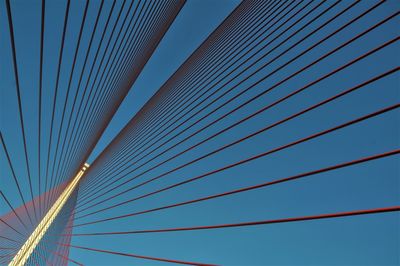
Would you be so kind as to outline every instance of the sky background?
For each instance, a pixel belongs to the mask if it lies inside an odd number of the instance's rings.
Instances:
[[[116,236],[75,237],[72,244],[150,256],[227,265],[398,265],[400,244],[399,213],[382,214],[313,221],[202,231]],[[75,233],[134,230],[243,222],[393,206],[400,203],[400,161],[397,155],[287,183],[191,205],[76,229]],[[398,109],[382,115],[275,154],[170,191],[79,221],[84,222],[137,211],[218,193],[397,149],[400,143],[400,113]],[[179,171],[165,180],[149,185],[121,198],[128,199],[279,146],[397,103],[400,99],[399,74],[395,73],[346,96],[207,159]],[[240,2],[231,0],[188,0],[126,97],[88,160],[90,164],[113,138],[184,61]],[[211,141],[168,165],[145,176],[146,179],[235,140],[399,65],[399,44],[395,43],[272,109]],[[23,4],[20,0],[14,2],[16,39],[21,81],[22,100],[28,135],[28,149],[33,162],[33,172],[36,172],[37,102],[39,23],[40,6],[36,0]],[[286,84],[280,89],[261,98],[249,106],[200,134],[192,142],[201,140],[245,116],[387,41],[399,35],[399,18],[397,17]],[[0,2],[0,105],[1,130],[7,142],[18,176],[26,176],[18,117],[6,14],[4,1]],[[196,127],[198,128],[293,72],[391,14],[399,10],[399,2],[391,0],[320,47],[239,99]],[[158,265],[154,262],[72,249],[70,257],[86,265]],[[64,9],[64,1],[49,3],[49,32],[46,53],[58,55],[59,46],[51,44],[59,37]],[[376,1],[365,1],[325,30],[319,32],[301,47],[279,61],[283,62],[373,5]],[[1,190],[6,191],[14,206],[20,205],[4,153],[0,151]],[[57,56],[47,56],[45,63],[46,78],[44,88],[49,94],[54,86]],[[326,15],[331,15],[347,6],[349,2],[344,1]],[[49,123],[48,110],[44,110],[44,127]],[[1,215],[9,211],[5,204],[0,202]],[[259,78],[273,70],[272,66],[254,78]],[[26,181],[22,187],[28,199],[28,185]],[[72,51],[73,45],[67,44],[66,52]],[[65,82],[68,72],[62,75],[61,83]],[[44,106],[49,106],[49,95],[44,101]],[[75,32],[71,31],[68,36],[73,41]],[[71,22],[77,28],[80,20]],[[73,1],[76,10],[80,10],[78,4]],[[66,66],[72,57],[67,55]],[[176,150],[184,150],[190,143]],[[328,1],[321,9],[334,2]],[[87,15],[93,19],[93,11]]]

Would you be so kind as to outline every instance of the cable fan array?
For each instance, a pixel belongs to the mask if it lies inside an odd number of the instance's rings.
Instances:
[[[33,98],[27,99],[28,91],[22,84],[29,77],[20,74],[24,58],[18,56],[24,52],[18,49],[18,40],[14,35],[23,34],[23,28],[15,27],[15,17],[19,15],[15,10],[19,3],[6,1],[3,6],[7,17],[10,46],[7,52],[13,56],[9,66],[13,71],[16,86],[4,89],[5,96],[10,95],[16,90],[17,95],[18,115],[22,137],[25,165],[23,171],[15,171],[19,154],[13,154],[9,144],[12,137],[6,125],[2,130],[1,138],[2,148],[7,160],[13,182],[7,187],[2,188],[2,198],[10,207],[11,212],[3,217],[1,228],[5,248],[0,250],[2,263],[8,263],[62,192],[69,181],[81,167],[88,157],[119,106],[182,7],[183,1],[138,2],[134,1],[85,1],[81,3],[68,0],[64,6],[54,6],[55,2],[41,1],[40,17],[35,18],[40,21],[40,41],[37,52],[40,56],[38,60],[36,93]],[[55,242],[69,243],[70,238],[51,238],[51,232],[62,232],[71,219],[68,218],[75,203],[73,195],[54,224],[27,263],[41,265],[47,261],[57,264],[68,264],[68,249],[62,246],[57,246]],[[55,7],[63,11],[62,34],[52,36],[51,14]],[[27,127],[29,104],[34,103],[37,126],[33,129]],[[9,199],[14,188],[18,192],[21,208],[14,208]],[[56,69],[54,83],[49,83],[52,79],[45,64],[50,64],[52,55],[57,58],[52,67]],[[54,43],[59,44],[58,54],[45,49]],[[29,193],[23,188],[26,182],[29,184]],[[35,144],[33,151],[29,142]],[[74,18],[79,18],[79,23],[75,23]]]
[[[360,181],[366,172],[378,172],[387,184],[399,184],[395,171],[400,151],[391,125],[398,123],[399,109],[398,86],[399,72],[398,59],[393,56],[399,48],[398,16],[400,8],[394,9],[391,1],[257,1],[242,1],[164,83],[91,163],[74,192],[29,259],[28,264],[84,264],[70,254],[78,251],[113,256],[117,265],[122,258],[152,263],[159,262],[193,265],[226,264],[222,255],[221,261],[213,261],[205,256],[195,243],[220,247],[224,237],[237,242],[246,234],[260,234],[286,226],[319,222],[326,226],[337,218],[366,220],[373,216],[397,220],[400,207],[396,199],[381,201],[377,195],[366,195]],[[11,4],[6,2],[20,117],[31,201],[26,198],[19,185],[21,178],[14,171],[14,157],[10,154],[5,136],[1,136],[2,145],[22,204],[18,209],[8,200],[10,188],[0,194],[12,211],[1,218],[1,263],[9,263],[35,226],[67,186],[70,179],[85,163],[124,98],[183,6],[183,1],[102,2],[93,12],[97,12],[86,45],[81,44],[88,11],[95,6],[85,1],[72,64],[67,71],[63,62],[63,51],[71,6],[67,0],[53,99],[49,133],[45,150],[40,150],[43,135],[39,117],[38,184],[32,183],[26,141],[18,72],[18,53],[15,44]],[[42,109],[43,65],[46,9],[43,1],[40,54],[39,115]],[[140,250],[150,236],[152,246],[161,246],[167,255],[132,253],[116,249],[125,246],[125,250]],[[63,94],[58,95],[62,70],[70,75]],[[181,257],[174,251],[185,245],[192,246],[193,254]],[[299,197],[307,197],[306,203],[296,202]],[[92,44],[95,35],[101,36],[97,44]],[[80,50],[85,51],[86,57],[78,56]],[[251,265],[253,258],[244,258]]]

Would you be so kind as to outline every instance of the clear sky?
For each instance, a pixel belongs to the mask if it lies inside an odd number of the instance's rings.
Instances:
[[[227,265],[400,265],[400,214],[392,213],[303,222],[203,231],[73,238],[72,244],[150,256]],[[135,230],[243,222],[393,206],[400,204],[400,161],[397,155],[295,181],[191,205],[76,229],[76,233]],[[79,221],[84,222],[147,209],[235,189],[385,152],[400,148],[400,113],[397,109],[382,115],[250,163],[209,177],[197,182]],[[400,74],[395,73],[366,87],[218,154],[182,170],[162,181],[142,188],[121,198],[128,199],[296,140],[400,102]],[[133,86],[88,160],[92,162],[103,149],[170,76],[240,2],[232,0],[188,0]],[[393,68],[400,63],[399,46],[397,42],[300,94],[183,156],[164,167],[145,175],[146,179],[235,140]],[[37,171],[36,139],[37,125],[37,51],[39,40],[38,27],[39,1],[31,1],[23,5],[21,1],[15,0],[15,13],[16,43],[20,62],[22,99],[29,135],[28,146],[33,163],[33,172]],[[199,141],[264,106],[387,41],[399,36],[399,18],[397,17],[287,83],[279,90],[261,98],[250,106],[215,125],[194,139]],[[5,3],[0,1],[0,126],[11,152],[18,176],[24,177],[25,171],[12,68]],[[232,109],[280,79],[297,70],[400,9],[399,1],[390,0],[370,14],[307,55],[280,73],[263,82],[252,91],[227,106],[223,111]],[[70,257],[86,265],[158,265],[156,262],[71,249]],[[254,78],[259,78],[376,3],[376,1],[364,1],[326,29],[315,34],[303,45]],[[15,206],[21,205],[4,154],[0,149],[1,190],[5,190]],[[49,32],[59,36],[62,23],[61,15],[64,10],[56,0],[50,7]],[[54,86],[57,56],[46,58],[45,68],[47,76],[45,86],[49,90]],[[327,17],[331,16],[351,3],[343,0]],[[46,53],[56,55],[60,46],[46,45]],[[5,204],[0,202],[0,215],[9,212]],[[44,110],[44,126],[49,123],[49,110]],[[22,188],[28,196],[28,185],[25,181]],[[334,2],[329,1],[321,6],[321,10]],[[62,83],[66,82],[67,72],[62,75]],[[71,24],[78,27],[78,20]],[[213,118],[224,113],[219,111]],[[179,151],[190,145],[186,143]],[[67,63],[72,59],[67,54]]]

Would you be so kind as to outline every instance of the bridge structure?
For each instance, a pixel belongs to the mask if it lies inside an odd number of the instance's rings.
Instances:
[[[103,263],[113,265],[167,263],[191,265],[251,264],[305,261],[342,263],[350,261],[397,262],[399,204],[399,58],[395,55],[399,48],[399,4],[395,1],[243,1],[235,6],[155,91],[108,144],[95,151],[132,88],[144,90],[138,80],[155,54],[191,3],[181,0],[151,1],[44,1],[23,2],[3,0],[0,6],[2,75],[1,90],[1,160],[0,265],[58,265]],[[342,244],[333,260],[331,252],[316,244],[324,236]],[[381,241],[386,249],[360,256],[359,250],[374,249]],[[302,248],[311,246],[321,249],[321,258],[316,258]],[[282,241],[300,241],[304,247],[285,247]],[[370,234],[370,240],[356,244],[349,240]],[[135,246],[140,250],[154,250],[154,254],[136,253]],[[30,20],[37,34],[28,34]],[[293,253],[289,260],[286,249]]]

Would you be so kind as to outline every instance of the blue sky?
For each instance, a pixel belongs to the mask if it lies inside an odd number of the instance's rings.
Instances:
[[[227,265],[398,265],[400,244],[399,213],[383,214],[315,221],[204,231],[117,236],[75,237],[72,244],[143,255]],[[318,175],[300,180],[196,204],[76,229],[77,233],[161,228],[251,221],[393,206],[400,203],[400,163],[397,155],[386,158]],[[400,145],[399,109],[382,115],[289,149],[170,191],[80,221],[83,222],[118,215],[205,196],[284,177],[396,149]],[[395,73],[339,100],[335,101],[196,164],[181,170],[164,180],[142,188],[118,199],[128,199],[279,146],[397,103],[400,99],[399,74]],[[133,86],[88,160],[91,163],[104,148],[146,102],[239,2],[231,0],[189,0],[180,13]],[[395,43],[291,99],[224,134],[163,167],[144,176],[145,180],[246,135],[399,65],[399,44]],[[397,17],[286,84],[200,134],[191,142],[177,148],[177,152],[223,128],[309,82],[399,35],[399,18]],[[39,6],[34,0],[24,6],[17,0],[15,22],[18,57],[25,62],[20,64],[22,97],[27,130],[32,138],[27,141],[33,163],[37,160],[34,137],[37,130],[36,91],[38,54],[31,51],[39,48],[38,23]],[[25,176],[25,169],[17,109],[5,11],[0,11],[0,40],[0,59],[0,79],[1,129],[12,153],[18,176]],[[247,94],[196,127],[198,128],[255,95],[259,92],[381,20],[400,8],[395,0],[386,3],[373,12],[281,72],[265,81]],[[153,262],[72,249],[70,257],[89,265],[157,265]],[[366,9],[373,5],[374,1],[365,1],[334,24],[319,32],[292,53],[281,59],[282,63]],[[6,191],[15,206],[21,205],[2,150],[0,154],[1,189]],[[59,1],[50,5],[49,20],[55,21],[48,30],[60,35],[62,7]],[[54,87],[56,57],[49,57],[45,64],[47,77],[45,87]],[[59,46],[47,45],[46,53],[57,54]],[[277,64],[256,75],[252,81],[268,74]],[[336,12],[349,4],[345,1],[338,5]],[[47,109],[43,121],[46,126],[49,120]],[[28,185],[25,181],[23,189],[28,197]],[[8,211],[2,201],[1,213]],[[0,5],[0,10],[4,10],[4,0]],[[78,20],[71,25],[78,27]],[[60,82],[67,80],[64,74]],[[66,55],[67,62],[73,57]]]

